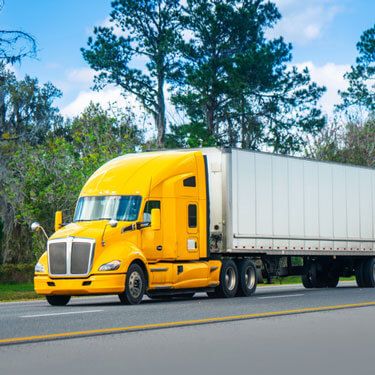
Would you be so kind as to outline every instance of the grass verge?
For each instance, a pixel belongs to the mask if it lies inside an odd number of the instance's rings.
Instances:
[[[13,283],[9,284],[0,284],[0,301],[12,301],[23,300],[43,298],[43,297],[37,295],[34,290],[33,283]]]

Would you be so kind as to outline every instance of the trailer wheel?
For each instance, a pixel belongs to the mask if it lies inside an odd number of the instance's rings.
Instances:
[[[375,258],[368,258],[362,262],[362,274],[364,287],[369,288],[374,288],[375,286]]]
[[[256,268],[253,262],[249,259],[245,259],[238,262],[239,285],[237,292],[237,296],[248,296],[252,295],[255,291],[257,286],[257,273]]]
[[[220,298],[231,298],[235,296],[237,292],[238,286],[238,272],[237,267],[234,261],[230,259],[222,259],[222,265],[220,275],[220,282],[219,286],[217,286],[213,292],[209,292],[207,293],[209,297]]]
[[[365,287],[363,276],[363,267],[364,263],[365,262],[361,261],[356,265],[355,270],[355,274],[357,285],[360,289],[361,288]]]
[[[303,286],[307,289],[310,289],[314,287],[310,278],[310,275],[308,273],[304,273],[306,274],[303,274],[301,278]]]
[[[337,274],[333,274],[328,276],[326,284],[328,288],[333,288],[337,287],[337,286],[339,282],[339,275]]]
[[[50,296],[46,296],[46,299],[49,304],[53,306],[64,306],[68,304],[71,298],[71,296],[59,295],[48,295]]]
[[[135,305],[140,303],[142,299],[146,289],[146,280],[143,269],[137,264],[133,263],[130,266],[126,275],[125,290],[124,292],[118,295],[121,303],[129,305]]]

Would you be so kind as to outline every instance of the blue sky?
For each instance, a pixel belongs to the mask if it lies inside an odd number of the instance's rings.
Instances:
[[[105,23],[111,8],[111,0],[5,0],[5,6],[0,15],[1,29],[20,29],[30,33],[37,39],[39,51],[37,60],[27,59],[13,68],[20,79],[25,74],[38,77],[41,83],[50,81],[63,91],[63,98],[57,102],[65,116],[76,116],[92,99],[105,105],[110,101],[117,101],[120,105],[124,102],[118,89],[111,87],[100,93],[95,93],[90,90],[92,83],[93,73],[82,59],[80,48],[85,46],[88,37],[92,32],[93,26]],[[362,32],[375,24],[375,0],[275,0],[283,17],[275,30],[270,31],[269,36],[282,35],[294,45],[293,63],[300,67],[308,66],[314,80],[327,86],[328,91],[320,103],[327,113],[331,112],[333,104],[338,101],[336,90],[346,88],[342,76],[354,62],[357,54],[355,46]]]

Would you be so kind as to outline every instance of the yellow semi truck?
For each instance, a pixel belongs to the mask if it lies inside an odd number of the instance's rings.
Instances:
[[[57,211],[55,218],[55,233],[48,238],[47,250],[40,258],[35,268],[34,286],[37,293],[45,296],[51,305],[66,305],[73,295],[117,294],[121,302],[127,304],[139,304],[145,294],[151,298],[191,297],[197,292],[205,292],[211,297],[249,296],[254,293],[259,277],[301,275],[305,287],[335,287],[340,276],[356,275],[358,286],[375,287],[375,170],[269,154],[231,149],[204,148],[197,150],[180,150],[129,154],[110,161],[97,170],[88,180],[80,193],[72,223],[63,224],[62,213]],[[34,222],[31,229],[44,231],[40,224]]]

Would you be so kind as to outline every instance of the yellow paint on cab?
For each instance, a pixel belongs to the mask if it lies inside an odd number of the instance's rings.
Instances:
[[[136,222],[120,222],[116,228],[108,226],[108,220],[81,222],[74,222],[56,231],[49,239],[58,239],[70,237],[90,238],[96,240],[94,258],[90,274],[87,278],[49,277],[47,253],[43,254],[39,261],[47,272],[35,274],[35,289],[38,294],[46,295],[55,294],[80,295],[87,294],[116,294],[124,291],[126,273],[132,261],[142,263],[147,273],[149,290],[168,287],[176,289],[203,288],[218,285],[221,261],[208,260],[206,182],[204,159],[202,153],[198,151],[184,152],[174,151],[158,152],[125,155],[110,161],[97,170],[88,180],[80,193],[80,197],[93,196],[140,195],[143,201]],[[147,201],[160,201],[160,229],[150,227],[122,233],[122,228],[143,220],[143,212]],[[99,271],[100,266],[114,260],[122,261],[120,268],[115,271]],[[189,221],[189,211],[192,215]],[[105,234],[102,240],[105,225]]]

